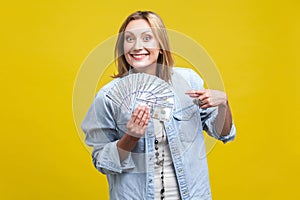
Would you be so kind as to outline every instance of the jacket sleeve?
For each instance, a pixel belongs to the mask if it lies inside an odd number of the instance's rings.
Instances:
[[[231,129],[229,134],[225,136],[222,136],[218,134],[214,126],[216,117],[218,113],[218,108],[216,107],[209,107],[211,108],[204,109],[200,109],[201,120],[203,129],[207,132],[207,134],[225,143],[234,139],[236,134],[236,131],[234,123],[232,123]],[[204,83],[202,79],[197,73],[192,70],[190,70],[190,77],[192,89],[204,89]]]
[[[113,174],[125,172],[127,170],[134,168],[135,166],[130,153],[128,157],[124,161],[120,161],[119,155],[117,147],[117,143],[119,139],[115,121],[114,116],[116,113],[112,104],[111,100],[106,97],[104,92],[100,90],[93,103],[89,109],[82,123],[81,127],[84,132],[86,136],[85,140],[86,144],[93,147],[92,156],[93,163],[97,170],[105,174]]]
[[[225,136],[222,136],[218,134],[214,126],[216,117],[218,113],[218,108],[216,107],[211,107],[213,108],[201,109],[201,118],[203,129],[204,130],[208,133],[207,134],[225,143],[229,141],[231,141],[235,138],[236,130],[233,122],[231,128],[231,129],[229,134]]]

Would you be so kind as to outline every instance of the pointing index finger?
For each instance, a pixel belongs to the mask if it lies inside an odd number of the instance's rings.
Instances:
[[[204,91],[206,90],[189,90],[184,93],[188,95],[191,97],[198,97],[206,92]]]

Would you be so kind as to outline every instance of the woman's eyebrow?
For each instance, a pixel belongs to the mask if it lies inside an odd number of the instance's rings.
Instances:
[[[124,33],[134,34],[131,32],[131,31],[124,31]]]
[[[153,32],[151,30],[147,30],[143,32],[142,31],[141,35],[146,33],[150,33],[153,34]],[[124,33],[128,33],[134,35],[135,35],[133,32],[129,31],[124,31]]]
[[[150,33],[153,34],[153,32],[149,30],[145,31],[140,34]]]

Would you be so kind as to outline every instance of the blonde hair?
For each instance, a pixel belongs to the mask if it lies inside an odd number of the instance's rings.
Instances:
[[[124,32],[127,26],[131,21],[135,20],[142,19],[146,20],[149,24],[152,30],[154,35],[158,42],[160,49],[160,53],[157,60],[157,76],[164,80],[168,82],[171,80],[171,67],[173,67],[174,61],[172,55],[170,51],[170,47],[168,38],[166,30],[164,24],[162,20],[156,13],[149,11],[138,11],[127,17],[127,18],[123,23],[119,30],[119,33],[115,48],[115,61],[118,67],[118,74],[113,76],[115,78],[122,77],[128,74],[131,66],[127,62],[125,58],[124,51]]]

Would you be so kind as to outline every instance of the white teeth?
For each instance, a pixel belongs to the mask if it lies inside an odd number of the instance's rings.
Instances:
[[[133,54],[131,55],[135,58],[143,58],[141,57],[148,55],[146,54]]]

